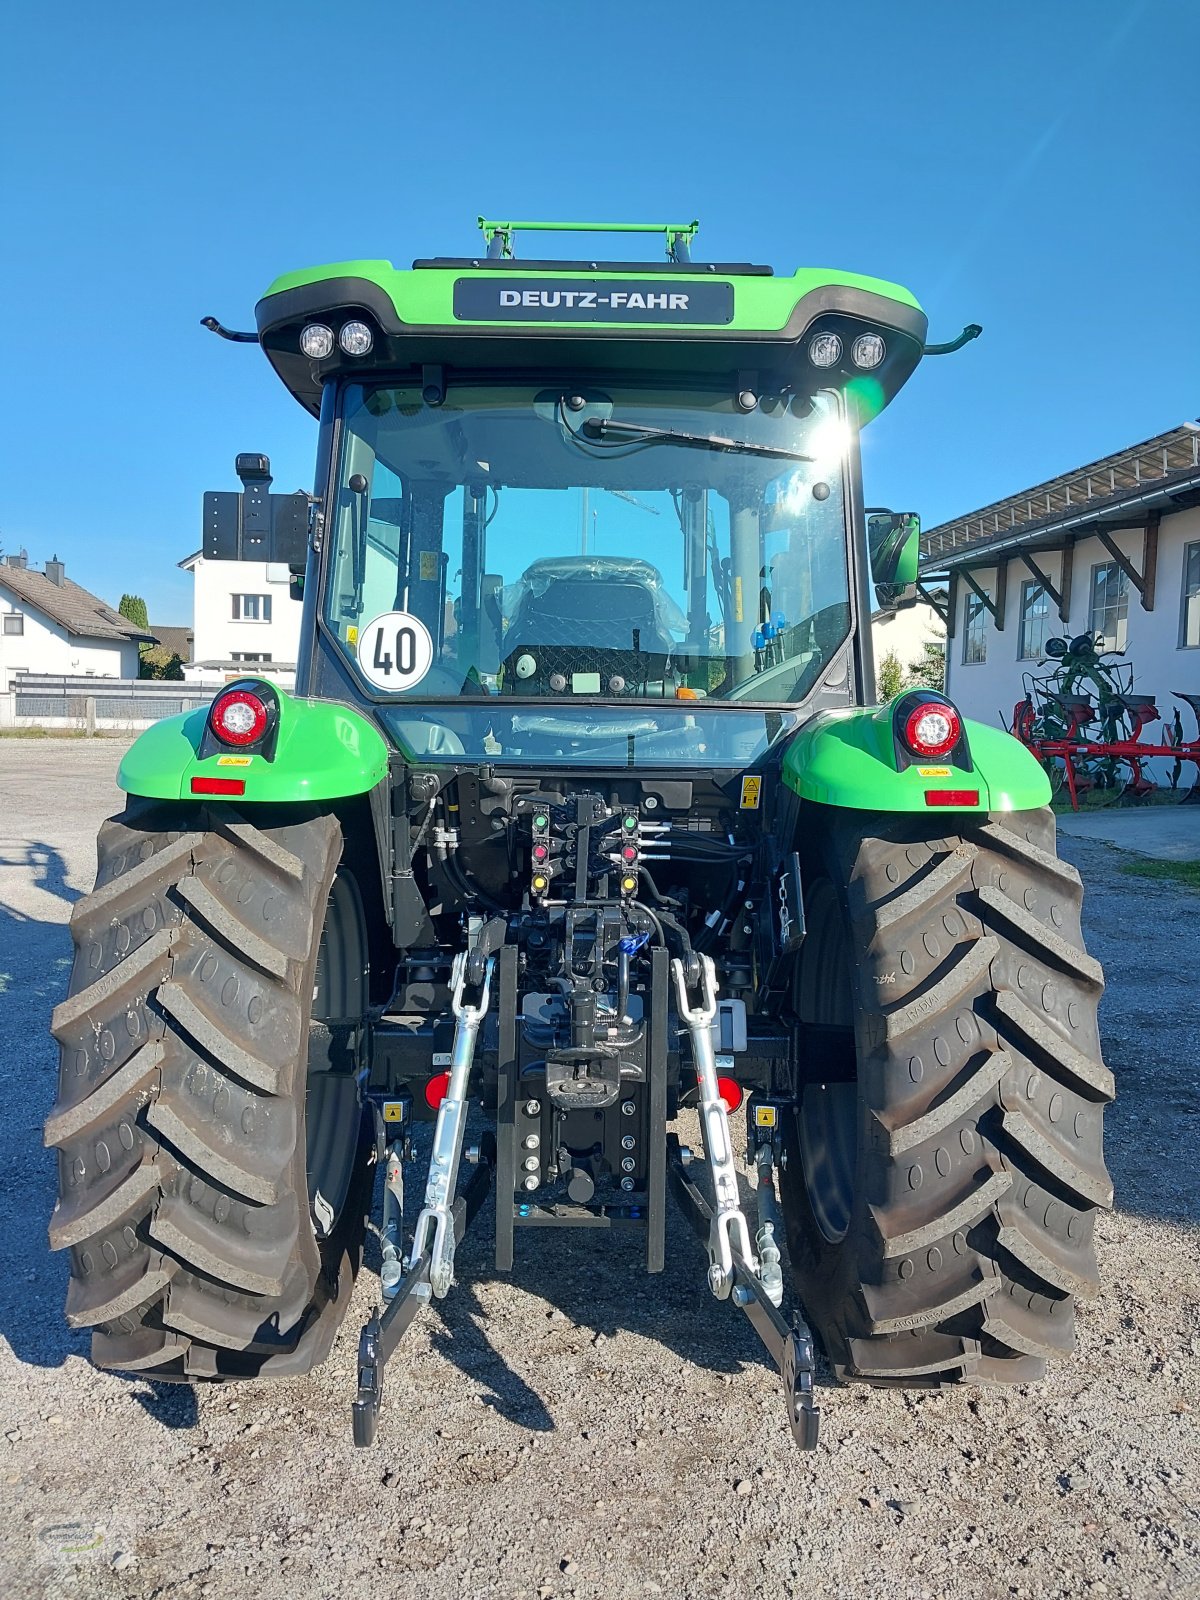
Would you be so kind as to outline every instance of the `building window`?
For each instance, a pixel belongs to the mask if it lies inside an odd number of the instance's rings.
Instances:
[[[1018,659],[1027,660],[1038,660],[1043,656],[1050,616],[1049,596],[1041,584],[1035,580],[1029,580],[1022,583]]]
[[[1124,651],[1127,639],[1128,586],[1126,575],[1115,561],[1092,566],[1089,630],[1100,639],[1099,649],[1113,651]]]
[[[24,632],[24,618],[22,613],[10,612],[3,615],[3,635],[8,636],[22,636]]]
[[[231,596],[232,604],[232,620],[271,622],[272,600],[271,595],[255,594],[235,594]]]
[[[1181,648],[1200,648],[1200,542],[1186,545],[1184,551],[1182,614],[1179,644]]]
[[[261,652],[231,652],[231,659],[236,663],[244,664],[257,663],[271,663],[273,654]]]
[[[988,612],[983,600],[971,590],[965,595],[964,625],[963,664],[985,663],[986,659],[986,623]],[[990,591],[985,591],[990,600]]]

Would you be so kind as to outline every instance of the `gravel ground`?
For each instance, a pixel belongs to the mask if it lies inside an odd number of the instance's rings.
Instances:
[[[370,1453],[353,1450],[349,1424],[357,1335],[376,1288],[366,1271],[330,1361],[310,1378],[194,1392],[95,1372],[61,1318],[67,1267],[45,1245],[55,1177],[40,1136],[56,1073],[47,1016],[66,986],[70,903],[91,885],[97,822],[116,806],[113,743],[0,741],[0,1118],[3,1269],[0,1284],[0,1592],[5,1596],[234,1597],[287,1600],[365,1597],[775,1596],[910,1597],[1200,1595],[1200,1316],[1195,1139],[1200,1101],[1190,1057],[1198,1042],[1195,974],[1200,968],[1200,897],[1192,890],[1121,875],[1122,851],[1072,838],[1063,849],[1085,875],[1090,948],[1108,968],[1103,1035],[1120,1094],[1108,1126],[1119,1210],[1098,1229],[1105,1290],[1080,1316],[1080,1352],[1036,1388],[909,1393],[822,1387],[822,1447],[810,1458],[792,1447],[776,1379],[743,1319],[708,1298],[701,1248],[673,1214],[665,1276],[645,1278],[633,1237],[547,1235],[539,1261],[529,1235],[519,1236],[517,1273],[503,1281],[487,1266],[487,1212],[458,1254],[463,1283],[416,1327],[389,1373],[378,1444]]]

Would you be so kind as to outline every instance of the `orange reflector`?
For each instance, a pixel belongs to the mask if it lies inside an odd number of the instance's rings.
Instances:
[[[979,805],[979,790],[926,790],[925,801],[928,806],[971,807]]]
[[[245,780],[198,776],[192,778],[190,786],[192,794],[201,794],[227,796],[240,796],[245,794]]]
[[[733,1079],[727,1076],[719,1076],[717,1080],[718,1094],[729,1113],[736,1112],[742,1103],[743,1095],[740,1085]]]
[[[692,688],[684,686],[678,686],[675,691],[675,698],[682,700],[695,700],[700,698],[699,692]]]
[[[443,1072],[429,1079],[424,1088],[425,1099],[432,1109],[437,1109],[446,1097],[448,1091],[450,1078],[449,1072]]]

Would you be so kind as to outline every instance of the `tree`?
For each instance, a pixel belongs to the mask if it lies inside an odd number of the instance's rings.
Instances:
[[[175,681],[182,681],[184,677],[181,659],[176,653],[161,645],[144,646],[140,652],[139,669],[139,677],[146,679],[161,679]]]
[[[144,631],[149,631],[148,614],[145,601],[139,596],[126,593],[122,595],[118,608],[119,614],[128,620],[136,627]]]
[[[886,703],[893,699],[905,687],[904,678],[904,668],[895,651],[889,650],[882,658],[878,665],[877,693],[880,703]]]
[[[945,645],[939,641],[925,641],[922,657],[909,665],[904,678],[904,688],[927,688],[942,692],[945,688]]]
[[[140,596],[124,593],[121,598],[118,608],[119,614],[140,630],[149,632],[148,612],[145,602]],[[152,647],[145,642],[138,642],[139,663],[138,678],[160,677],[165,675],[163,671],[151,669],[148,663],[148,653]]]

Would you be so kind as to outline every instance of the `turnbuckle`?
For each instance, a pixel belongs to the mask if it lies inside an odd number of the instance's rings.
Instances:
[[[712,1174],[715,1202],[708,1242],[709,1261],[708,1284],[715,1298],[727,1299],[734,1281],[735,1259],[739,1257],[755,1275],[759,1267],[752,1250],[748,1224],[741,1207],[727,1110],[719,1092],[711,1025],[717,1013],[716,974],[712,957],[699,956],[701,997],[698,1005],[690,1004],[685,967],[677,957],[671,962],[678,995],[679,1016],[690,1033],[700,1095],[700,1111],[705,1151]]]
[[[776,1307],[782,1304],[784,1286],[781,1262],[781,1254],[777,1241],[777,1234],[782,1233],[782,1220],[775,1191],[773,1171],[773,1150],[769,1142],[760,1145],[755,1155],[759,1227],[756,1237],[760,1263],[759,1277],[767,1296]]]
[[[428,1252],[430,1287],[435,1298],[445,1298],[453,1281],[455,1234],[452,1204],[458,1176],[466,1120],[468,1084],[480,1028],[488,1009],[495,957],[487,957],[477,1005],[464,1001],[468,954],[460,951],[454,958],[451,977],[451,1008],[455,1023],[447,1094],[439,1107],[432,1147],[424,1205],[416,1220],[408,1271]]]
[[[385,1158],[385,1181],[383,1201],[383,1220],[381,1230],[381,1288],[385,1303],[397,1294],[403,1280],[404,1267],[402,1249],[403,1207],[403,1171],[404,1143],[393,1143],[388,1145]]]

